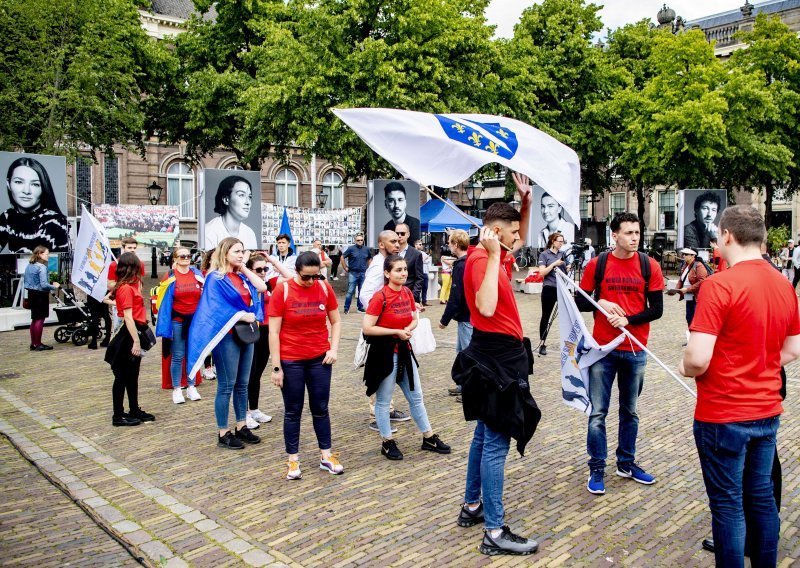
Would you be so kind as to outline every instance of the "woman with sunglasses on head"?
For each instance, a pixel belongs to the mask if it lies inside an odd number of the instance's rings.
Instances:
[[[547,247],[538,257],[539,274],[544,278],[541,297],[542,311],[539,328],[540,342],[538,351],[543,357],[547,353],[545,344],[548,333],[548,323],[557,301],[557,277],[553,270],[559,269],[566,275],[565,256],[561,250],[565,242],[564,236],[559,232],[553,232],[548,236]]]
[[[200,369],[207,354],[212,352],[217,374],[217,390],[215,398],[215,414],[218,430],[217,445],[227,449],[243,449],[245,443],[256,444],[260,442],[260,438],[252,433],[246,424],[248,385],[252,362],[255,337],[251,325],[263,316],[260,294],[268,289],[262,278],[245,266],[249,256],[240,240],[232,237],[226,237],[219,242],[211,259],[210,269],[205,279],[204,290],[191,324],[188,340],[187,368],[191,377]],[[234,433],[229,429],[229,409],[232,397],[236,423]]]
[[[200,299],[205,278],[199,270],[191,265],[192,256],[188,248],[178,247],[172,253],[172,269],[167,272],[162,280],[162,286],[166,286],[160,301],[158,318],[156,326],[156,335],[165,338],[161,345],[165,356],[172,354],[169,369],[173,391],[172,398],[174,405],[186,402],[181,389],[186,349],[186,342],[190,325]],[[202,400],[197,390],[195,375],[187,376],[187,387],[186,396],[193,401]]]
[[[141,289],[141,262],[134,252],[125,252],[118,258],[116,269],[116,284],[111,296],[116,305],[118,313],[123,316],[123,324],[110,342],[105,355],[105,361],[110,364],[114,375],[114,382],[112,388],[113,411],[112,426],[134,426],[146,421],[154,421],[155,417],[139,408],[138,399],[138,380],[142,353],[139,332],[147,327],[147,319]],[[129,414],[124,413],[124,396],[127,391],[130,410]]]
[[[280,275],[277,282],[282,282],[291,279],[291,273],[282,266],[278,260],[273,257],[255,253],[247,262],[247,267],[260,277],[268,285],[268,290],[261,293],[262,308],[264,316],[259,323],[260,334],[259,339],[254,345],[253,358],[248,386],[248,406],[246,424],[250,429],[257,429],[261,423],[269,423],[273,418],[259,410],[259,401],[261,378],[268,362],[270,354],[269,344],[268,307],[270,296],[269,283],[267,279],[268,267],[270,263]]]
[[[376,421],[383,440],[381,452],[389,460],[401,460],[404,456],[391,436],[390,405],[395,385],[399,386],[409,403],[410,413],[423,436],[421,449],[449,455],[451,449],[432,431],[424,404],[420,381],[417,369],[418,365],[409,340],[418,323],[414,297],[409,289],[404,285],[408,276],[406,261],[398,255],[390,255],[384,261],[384,288],[373,295],[367,308],[361,328],[370,345],[364,371],[364,378],[367,388],[367,397],[376,394],[375,413]]]
[[[332,368],[337,359],[341,328],[338,304],[333,289],[320,273],[320,258],[315,252],[307,251],[298,256],[295,264],[296,274],[292,279],[278,284],[269,304],[269,334],[273,365],[272,382],[281,389],[285,406],[284,423],[284,438],[288,461],[287,480],[301,479],[298,453],[301,416],[303,411],[305,390],[309,392],[309,405],[320,452],[320,468],[332,474],[341,474],[345,470],[331,449],[331,432],[328,408]],[[331,323],[331,336],[329,341],[327,321]]]

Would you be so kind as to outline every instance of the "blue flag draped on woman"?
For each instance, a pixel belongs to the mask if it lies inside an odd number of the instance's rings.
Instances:
[[[258,322],[263,319],[262,305],[260,295],[246,277],[242,280],[248,289],[253,303],[247,306],[241,295],[227,276],[211,270],[206,277],[203,292],[189,330],[187,345],[187,376],[193,377],[199,370],[205,358],[241,318],[246,313],[254,313]]]

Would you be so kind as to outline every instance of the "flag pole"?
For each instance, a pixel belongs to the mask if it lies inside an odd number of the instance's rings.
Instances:
[[[663,362],[624,327],[617,328],[622,332],[648,355],[654,359],[668,374],[685,388],[692,396],[696,398],[697,394]],[[567,277],[561,271],[555,270],[557,277],[562,278],[564,282],[570,285],[575,289],[594,306],[607,318],[611,315],[599,305],[593,298]]]
[[[420,184],[420,185],[428,194],[437,199],[441,201],[448,207],[464,218],[467,221],[480,231],[481,227],[476,223],[466,214],[454,205],[449,202],[434,192],[428,187],[424,185]],[[511,252],[512,250],[511,248],[499,241],[498,241],[500,245],[508,251]]]

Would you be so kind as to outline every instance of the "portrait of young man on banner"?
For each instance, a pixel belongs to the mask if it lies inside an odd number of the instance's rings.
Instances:
[[[67,209],[66,186],[66,161],[65,157],[22,153],[0,152],[0,171],[4,176],[5,191],[0,191],[0,253],[30,253],[38,246],[45,246],[52,252],[67,252],[69,248],[69,231],[66,213]]]
[[[686,247],[694,249],[710,249],[710,240],[718,235],[718,226],[719,220],[727,204],[727,192],[723,189],[691,189],[683,190],[678,222],[679,231],[678,240],[678,247]]]
[[[527,243],[540,249],[546,248],[549,236],[555,232],[561,233],[568,245],[574,242],[575,226],[573,222],[562,206],[540,186],[533,185],[533,199]]]
[[[398,224],[405,224],[409,226],[410,232],[409,242],[413,243],[420,238],[420,185],[412,180],[374,180],[374,195],[370,214],[373,215],[376,234],[383,230],[394,230]]]
[[[211,250],[223,239],[229,237],[239,238],[247,250],[255,250],[261,247],[261,184],[260,171],[205,169],[203,173],[203,203],[201,219],[199,219],[200,237],[204,250]]]

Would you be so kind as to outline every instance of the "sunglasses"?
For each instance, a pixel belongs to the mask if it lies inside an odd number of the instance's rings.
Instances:
[[[254,269],[254,272],[259,274],[267,272],[267,267],[259,267]]]
[[[396,231],[396,234],[399,236],[404,236],[408,233],[404,232]]]
[[[311,280],[323,280],[326,278],[321,274],[314,274],[310,275],[298,275],[302,281],[307,282]]]
[[[179,259],[191,259],[191,255],[185,254],[181,254],[176,256]]]

